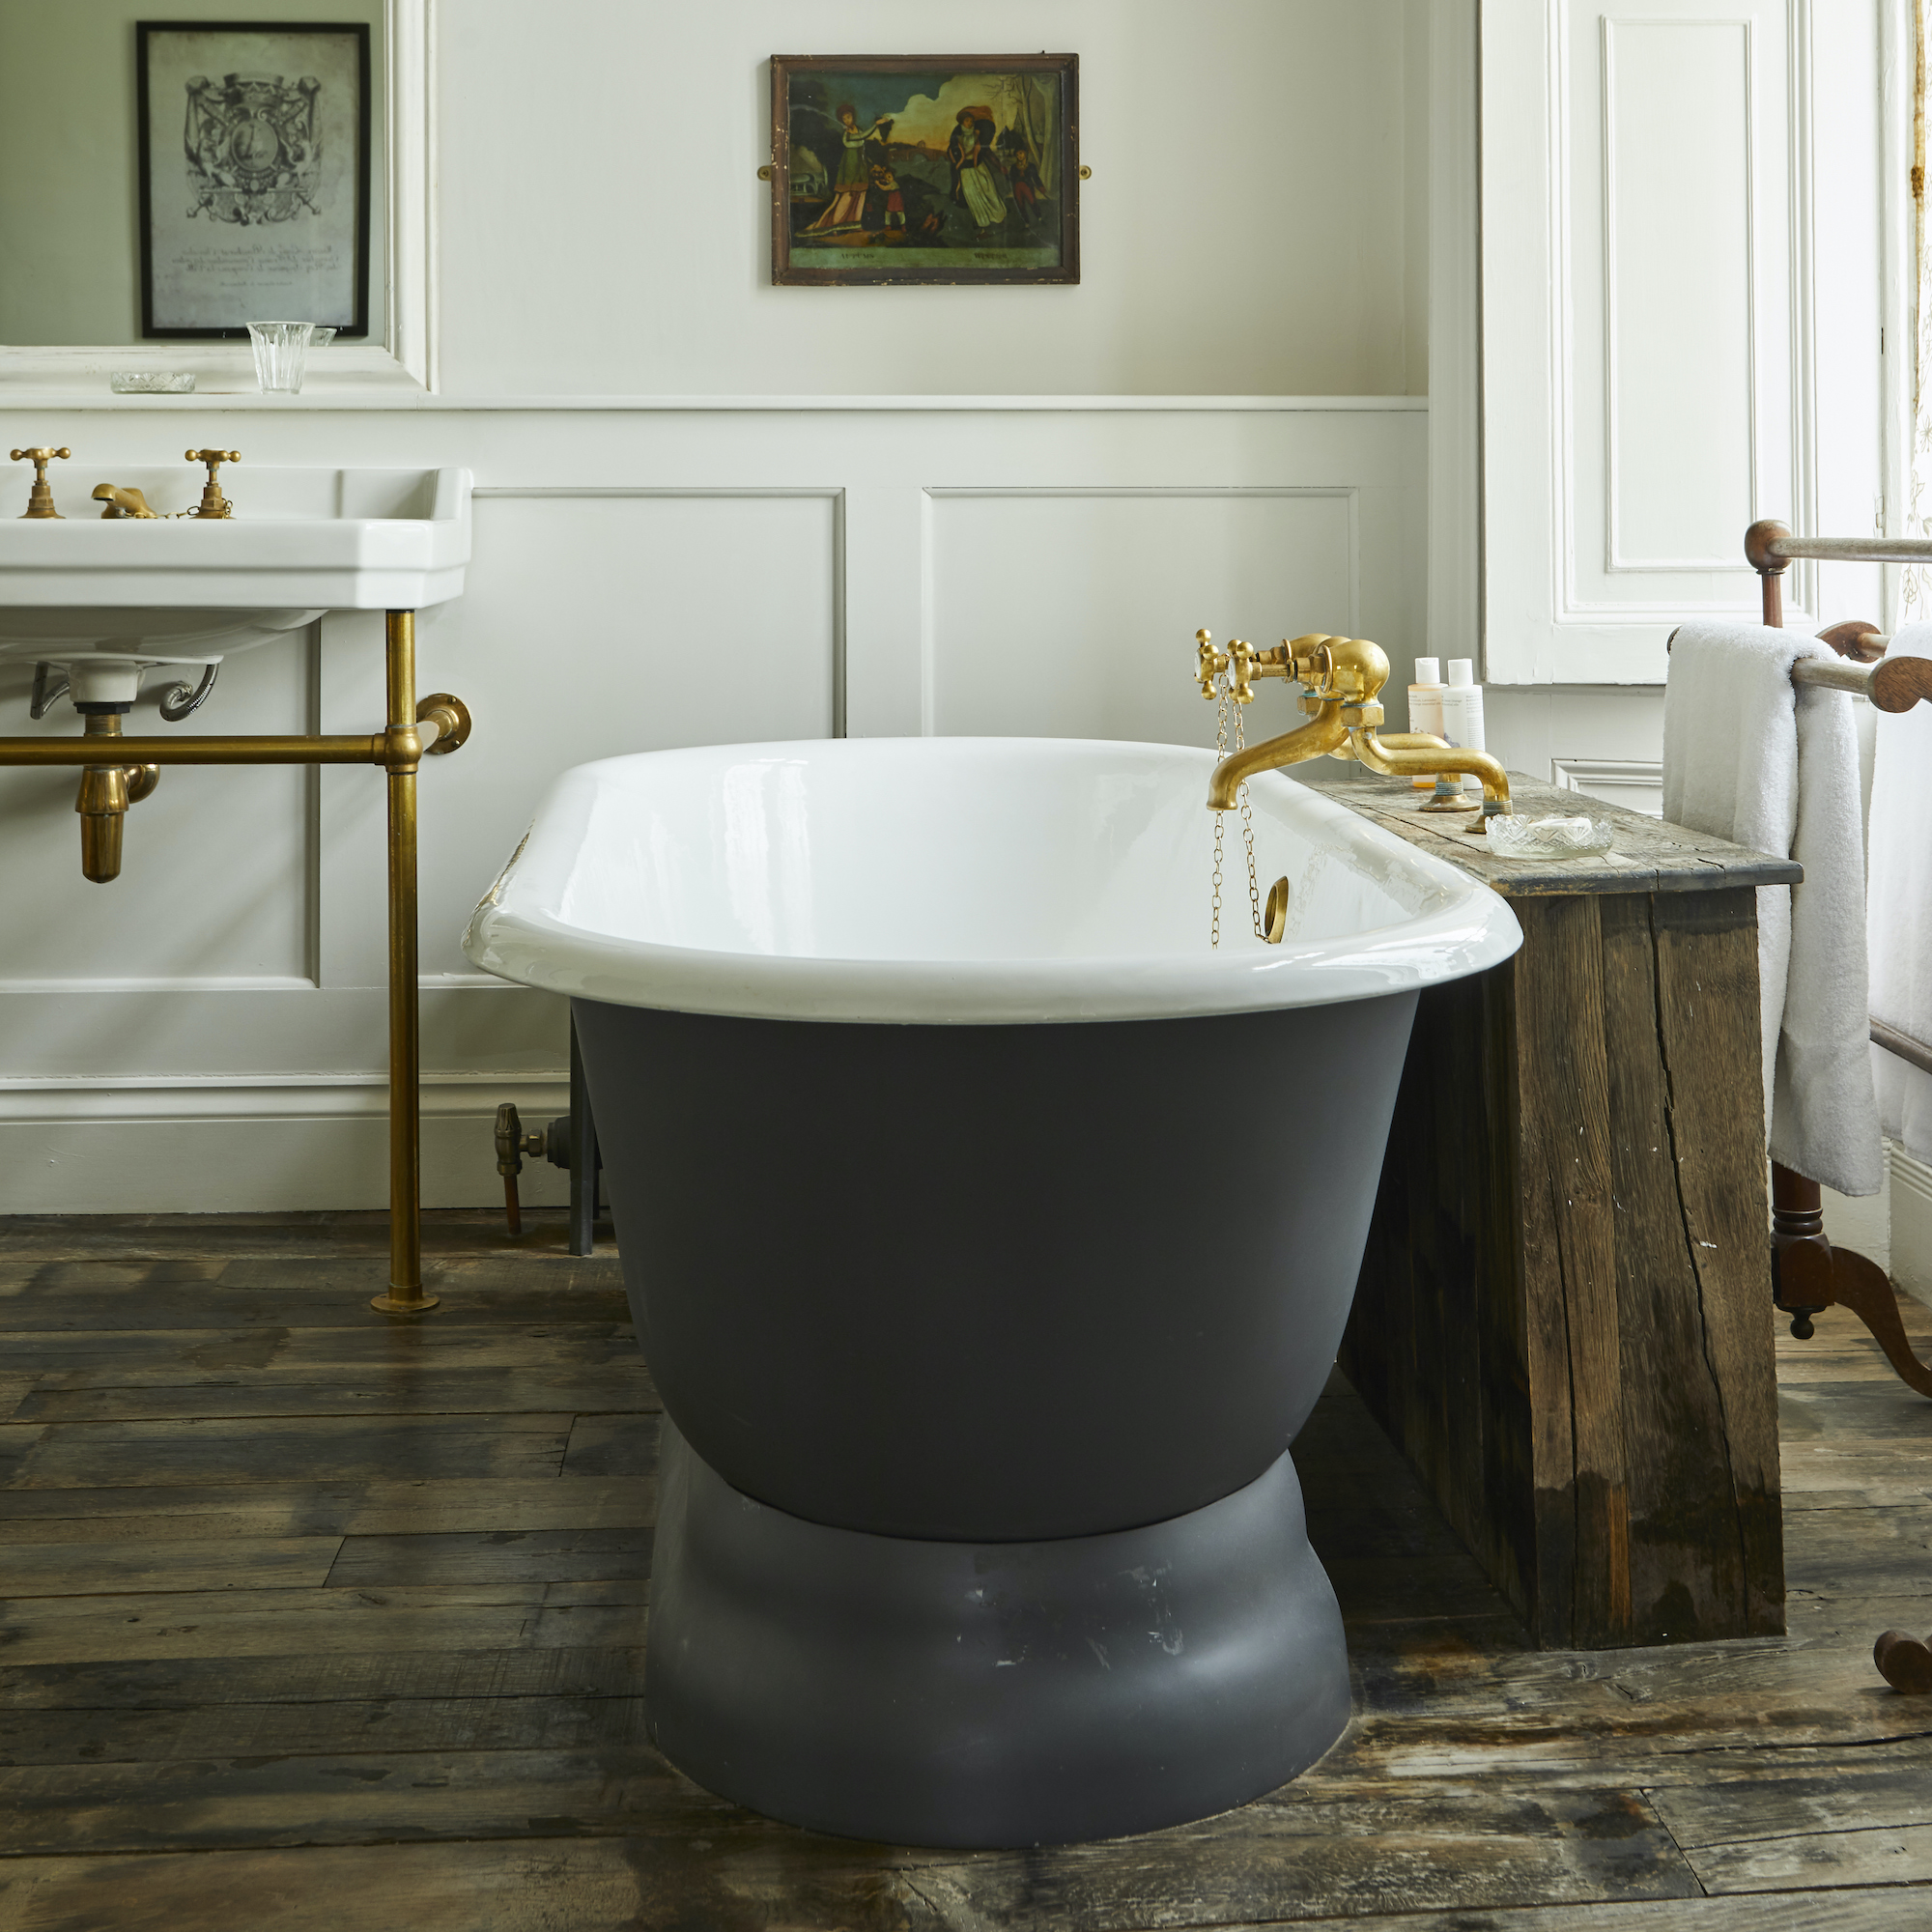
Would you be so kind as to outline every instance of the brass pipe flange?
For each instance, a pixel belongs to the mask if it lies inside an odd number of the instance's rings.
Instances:
[[[415,719],[418,724],[434,722],[438,727],[436,736],[426,749],[425,755],[437,755],[453,753],[467,743],[472,727],[471,714],[460,698],[448,693],[435,693],[421,699],[416,708]]]

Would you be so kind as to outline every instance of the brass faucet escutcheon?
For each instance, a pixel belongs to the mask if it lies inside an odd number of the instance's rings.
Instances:
[[[1389,662],[1379,646],[1368,640],[1311,633],[1261,653],[1237,639],[1217,653],[1205,631],[1197,633],[1197,680],[1205,696],[1215,696],[1217,681],[1226,676],[1230,694],[1242,703],[1251,700],[1253,677],[1291,677],[1301,686],[1300,707],[1310,723],[1220,759],[1210,778],[1208,805],[1217,812],[1235,808],[1242,783],[1258,774],[1324,754],[1357,762],[1383,775],[1413,777],[1451,775],[1477,777],[1484,787],[1483,819],[1511,812],[1510,782],[1500,763],[1486,753],[1451,747],[1444,739],[1425,733],[1378,733],[1385,714],[1378,696],[1389,678]]]
[[[56,508],[46,477],[46,466],[51,460],[70,460],[71,452],[69,447],[41,446],[25,448],[15,448],[11,451],[11,461],[29,460],[35,464],[35,477],[30,492],[28,506],[21,519],[61,520],[61,514]]]
[[[185,460],[206,465],[208,471],[208,479],[198,506],[193,515],[199,519],[227,519],[232,517],[233,506],[220,490],[217,479],[218,469],[224,463],[236,463],[241,460],[240,451],[212,448],[190,449],[185,452]]]

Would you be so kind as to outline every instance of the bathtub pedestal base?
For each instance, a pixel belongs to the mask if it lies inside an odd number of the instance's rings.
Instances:
[[[745,1497],[699,1461],[667,1421],[646,1669],[646,1709],[652,1739],[679,1770],[716,1793],[790,1823],[833,1833],[918,1845],[1005,1847],[1107,1838],[1200,1819],[1258,1797],[1305,1770],[1337,1740],[1350,1712],[1343,1628],[1332,1590],[1307,1540],[1298,1482],[1287,1453],[1247,1488],[1183,1517],[1111,1534],[1025,1543],[940,1542],[868,1534],[809,1522]]]

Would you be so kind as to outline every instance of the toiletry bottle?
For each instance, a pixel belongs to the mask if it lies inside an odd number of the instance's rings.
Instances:
[[[1448,682],[1440,696],[1443,734],[1456,748],[1485,752],[1486,744],[1482,687],[1474,682],[1472,659],[1451,659],[1447,663]],[[1463,789],[1481,791],[1481,781],[1466,777]]]
[[[1439,658],[1420,657],[1415,660],[1413,682],[1408,687],[1408,731],[1445,736],[1442,702],[1445,687],[1441,681]],[[1417,789],[1432,789],[1434,779],[1419,779],[1412,781]]]

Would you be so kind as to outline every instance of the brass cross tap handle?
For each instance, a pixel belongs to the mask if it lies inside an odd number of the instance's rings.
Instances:
[[[235,463],[241,460],[239,451],[211,448],[197,450],[190,448],[185,453],[186,460],[203,464],[208,468],[208,479],[199,504],[193,515],[199,519],[226,519],[232,517],[232,505],[220,491],[217,480],[218,468],[224,463]]]
[[[47,463],[53,460],[66,460],[71,456],[69,447],[41,446],[26,448],[15,448],[11,451],[11,461],[30,460],[35,464],[35,479],[30,492],[29,504],[21,519],[60,520],[45,474]]]

